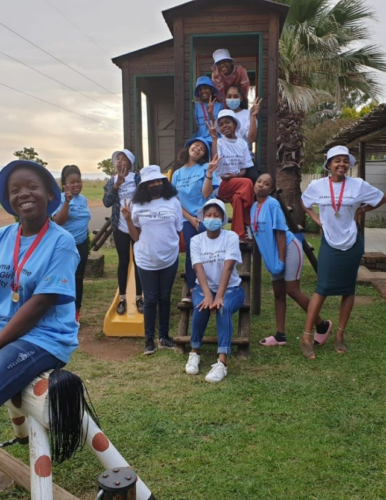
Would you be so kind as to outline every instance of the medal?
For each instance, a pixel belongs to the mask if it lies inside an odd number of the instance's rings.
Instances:
[[[14,250],[13,259],[15,278],[14,276],[14,281],[11,285],[12,294],[11,297],[12,302],[17,303],[20,301],[20,295],[18,292],[20,277],[20,275],[27,261],[33,253],[41,241],[43,237],[47,231],[49,227],[49,218],[47,220],[37,235],[35,239],[31,245],[28,249],[25,255],[20,264],[18,264],[18,259],[20,247],[21,235],[21,223],[19,226]]]
[[[334,215],[336,216],[334,217],[339,217],[339,213],[337,210]]]
[[[331,199],[332,206],[335,213],[334,214],[336,218],[339,217],[339,211],[341,207],[345,187],[346,179],[343,180],[342,186],[340,192],[338,201],[338,205],[336,206],[332,180],[330,176],[329,178],[329,183]]]

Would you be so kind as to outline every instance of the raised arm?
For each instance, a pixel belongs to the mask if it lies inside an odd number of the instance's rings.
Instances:
[[[59,225],[63,225],[68,221],[69,215],[69,206],[71,199],[72,201],[73,196],[67,186],[64,186],[65,190],[64,192],[65,196],[65,199],[63,204],[61,208],[57,213],[53,215],[54,221]]]
[[[262,99],[261,99],[257,96],[250,110],[250,125],[248,135],[248,139],[250,143],[252,143],[256,141],[258,132],[257,127],[257,118],[260,110],[260,106]]]
[[[140,228],[136,227],[133,222],[132,218],[132,214],[130,204],[128,204],[126,198],[124,201],[124,205],[121,209],[122,214],[126,221],[129,231],[129,233],[132,239],[136,242],[139,240],[139,236],[141,231]]]
[[[202,189],[202,194],[204,198],[209,198],[213,191],[213,174],[218,167],[219,162],[222,158],[218,158],[218,154],[214,155],[211,162],[209,163]]]

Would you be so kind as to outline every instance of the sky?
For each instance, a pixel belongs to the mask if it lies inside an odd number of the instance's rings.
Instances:
[[[62,2],[58,0],[0,0],[0,167],[13,159],[13,151],[32,146],[47,163],[50,170],[59,171],[66,164],[77,164],[83,172],[97,172],[98,162],[111,156],[112,152],[123,147],[123,138],[121,70],[110,61],[113,57],[169,39],[171,35],[162,15],[162,10],[182,4],[185,0],[70,0]],[[370,23],[373,34],[371,43],[380,45],[386,54],[386,9],[382,7],[386,0],[366,0],[366,5],[374,10],[379,22]],[[27,67],[23,64],[48,75],[58,81],[53,81]],[[386,102],[386,75],[380,75],[385,85],[384,99]],[[78,115],[50,105],[42,100],[74,112]],[[36,46],[40,47],[57,59],[39,50]],[[67,87],[71,87],[85,95],[80,94]],[[39,99],[35,99],[24,94],[29,94]],[[80,73],[72,71],[69,66]],[[31,45],[26,39],[37,46]]]

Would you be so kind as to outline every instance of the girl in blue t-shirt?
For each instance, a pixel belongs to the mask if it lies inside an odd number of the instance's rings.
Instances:
[[[88,226],[91,216],[86,198],[81,193],[83,187],[82,182],[80,169],[75,165],[67,165],[62,169],[61,176],[62,193],[60,206],[53,215],[54,221],[73,235],[80,258],[80,262],[76,271],[75,277],[76,283],[76,321],[79,322],[83,293],[83,282],[88,256]]]
[[[74,239],[67,231],[50,221],[48,217],[57,209],[60,203],[60,190],[54,178],[43,166],[31,161],[15,160],[0,171],[0,203],[7,212],[19,218],[19,222],[0,229],[0,406],[19,392],[42,372],[64,366],[77,346],[78,325],[75,320],[75,272],[79,262],[79,258]]]
[[[195,274],[191,264],[190,253],[190,241],[193,236],[205,231],[205,226],[197,219],[197,212],[207,200],[214,197],[213,192],[219,185],[216,175],[214,171],[218,165],[217,154],[209,164],[210,146],[205,138],[199,137],[188,140],[185,145],[185,148],[180,151],[178,158],[183,166],[174,172],[172,179],[172,184],[176,187],[183,214],[183,235],[186,253],[186,261],[185,265],[186,273],[186,279],[189,291],[186,297],[182,299],[185,302],[192,302],[191,294],[195,281]]]
[[[205,75],[197,79],[194,95],[198,99],[195,103],[195,109],[194,114],[196,127],[197,129],[193,137],[203,137],[210,143],[212,142],[207,125],[208,121],[216,121],[219,112],[223,109],[223,104],[217,101],[216,96],[218,92],[211,79]]]
[[[300,279],[303,262],[303,253],[301,244],[287,226],[284,214],[277,200],[270,196],[275,190],[275,180],[269,173],[259,175],[254,187],[254,191],[257,200],[251,208],[251,229],[268,272],[270,272],[275,299],[275,307],[277,331],[275,335],[268,336],[259,342],[264,346],[284,346],[287,342],[285,330],[286,308],[286,298],[287,294],[307,313],[309,299],[300,288]],[[323,321],[319,315],[316,321],[316,327],[315,342],[321,346],[325,343],[332,328],[332,321]]]

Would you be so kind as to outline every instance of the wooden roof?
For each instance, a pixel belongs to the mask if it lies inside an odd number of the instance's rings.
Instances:
[[[221,4],[224,4],[223,0],[194,0],[163,11],[162,14],[172,34],[173,34],[173,19],[177,17],[193,16],[198,10],[204,8],[209,2],[213,5],[218,4],[221,8]],[[280,30],[282,29],[290,6],[267,0],[246,0],[245,3],[255,7],[260,7],[267,11],[274,11],[279,14],[280,24]],[[236,4],[239,0],[235,0]]]
[[[146,54],[146,52],[152,53],[154,50],[169,47],[173,47],[174,39],[170,39],[147,47],[130,52],[116,57],[112,59],[112,62],[121,68],[121,63],[125,60],[130,58],[134,58],[137,56],[141,56]]]
[[[337,145],[344,145],[354,152],[358,151],[360,142],[366,142],[366,154],[386,154],[386,103],[383,103],[365,117],[354,123],[349,126],[343,128],[324,145],[323,152]]]

